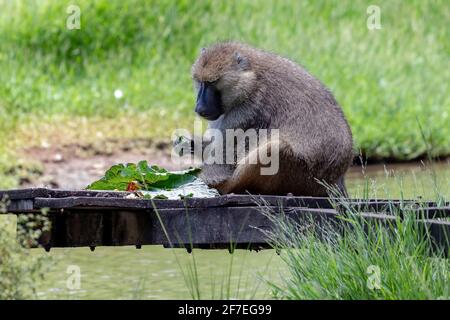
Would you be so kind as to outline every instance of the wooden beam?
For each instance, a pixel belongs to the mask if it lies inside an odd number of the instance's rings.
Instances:
[[[274,230],[273,220],[269,218],[267,210],[271,210],[273,216],[282,215],[301,226],[310,225],[322,237],[330,236],[327,231],[322,234],[324,226],[332,227],[337,231],[343,231],[342,225],[349,223],[341,219],[342,215],[334,209],[325,209],[265,207],[218,207],[214,208],[173,208],[153,210],[119,210],[113,211],[103,210],[95,211],[83,209],[67,209],[60,212],[50,211],[50,218],[52,225],[52,230],[41,238],[41,245],[48,249],[52,247],[86,247],[135,245],[139,247],[143,245],[162,245],[166,247],[203,248],[237,248],[260,249],[270,247],[266,233]],[[436,247],[447,252],[449,246],[450,222],[433,220],[419,220],[418,222],[431,237]],[[375,222],[395,228],[397,219],[395,216],[375,213],[361,213],[351,218],[371,222]]]
[[[399,216],[401,220],[404,214],[414,212],[419,223],[439,249],[449,250],[450,221],[446,220],[436,220],[435,217],[450,217],[450,205],[439,206],[432,202],[420,202],[415,200],[357,199],[339,199],[337,206],[335,199],[306,197],[278,196],[226,195],[213,198],[189,198],[182,200],[150,200],[125,198],[130,192],[52,190],[39,188],[32,189],[0,191],[0,198],[10,199],[6,211],[17,214],[25,214],[36,213],[47,207],[52,225],[51,230],[42,236],[40,243],[48,249],[52,247],[105,246],[134,245],[139,246],[161,244],[167,247],[234,248],[249,248],[258,249],[270,247],[266,233],[274,229],[273,222],[265,211],[270,210],[272,215],[282,215],[301,225],[309,223],[320,233],[322,225],[329,224],[339,231],[346,222],[341,217],[356,209],[357,213],[351,217],[394,226]]]

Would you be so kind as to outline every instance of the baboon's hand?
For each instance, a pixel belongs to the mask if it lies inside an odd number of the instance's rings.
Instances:
[[[175,152],[180,156],[186,155],[195,153],[194,152],[194,141],[190,138],[183,136],[178,136],[173,142],[173,147]]]

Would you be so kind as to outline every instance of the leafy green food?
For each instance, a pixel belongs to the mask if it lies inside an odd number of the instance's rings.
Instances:
[[[88,190],[110,190],[127,191],[146,190],[150,191],[161,190],[170,190],[191,182],[195,180],[197,175],[201,170],[197,168],[192,168],[185,170],[172,172],[158,166],[152,165],[148,165],[147,161],[141,161],[138,163],[118,164],[111,167],[100,180],[94,182],[87,187]]]

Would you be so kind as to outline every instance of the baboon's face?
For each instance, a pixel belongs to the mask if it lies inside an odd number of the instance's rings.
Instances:
[[[192,67],[192,74],[197,96],[195,112],[205,119],[212,121],[217,119],[222,115],[230,111],[234,105],[238,103],[249,94],[254,82],[254,75],[251,69],[249,60],[242,54],[230,48],[216,47],[207,49],[203,49],[199,57]]]
[[[224,113],[224,109],[222,105],[222,100],[220,91],[216,88],[216,82],[200,81],[196,83],[198,91],[195,111],[198,115],[210,121],[216,120]]]

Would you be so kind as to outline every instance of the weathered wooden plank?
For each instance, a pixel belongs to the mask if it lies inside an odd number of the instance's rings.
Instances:
[[[30,199],[41,196],[45,196],[49,193],[49,189],[41,188],[32,188],[30,189],[18,189],[4,190],[0,190],[0,199],[7,199],[11,200],[22,199]]]
[[[163,200],[147,200],[115,198],[97,198],[79,197],[59,198],[55,199],[51,198],[36,198],[34,204],[34,208],[49,208],[53,209],[68,208],[85,208],[134,210],[139,209],[153,209],[154,206],[159,209],[178,208],[208,208],[228,206],[255,206],[257,202],[272,206],[278,205],[284,208],[291,207],[321,208],[326,209],[332,207],[328,199],[324,198],[304,198],[274,197],[270,198],[266,197],[258,199],[253,196],[234,196],[232,197],[222,196],[220,201],[207,201],[211,199]],[[350,201],[344,206],[338,206],[338,210],[342,212],[349,206],[352,210],[363,211],[370,211],[394,214],[400,214],[404,212],[415,212],[418,217],[432,218],[441,217],[450,217],[450,207],[426,207],[427,203],[404,203],[396,202],[388,203],[368,202],[364,204],[358,201]]]
[[[152,230],[154,225],[157,221],[151,217],[150,212],[140,212],[140,214],[135,214],[125,211],[121,211],[111,214],[111,227],[110,232],[105,233],[106,237],[104,238],[111,241],[111,245],[134,245],[139,246],[150,243],[154,243]]]
[[[425,202],[421,203],[410,201],[412,202],[395,201],[378,203],[380,202],[368,202],[366,203],[350,201],[347,203],[336,206],[340,212],[350,211],[357,212],[369,212],[384,213],[403,216],[405,214],[415,213],[416,216],[420,218],[443,218],[450,217],[450,206],[446,205],[445,206],[437,207],[435,203],[431,202]]]
[[[6,212],[10,213],[25,212],[31,212],[35,211],[34,206],[34,200],[32,199],[22,199],[18,200],[11,200],[7,202],[6,208]]]
[[[439,221],[428,219],[424,220],[419,220],[419,223],[422,224],[424,230],[426,234],[430,235],[435,249],[442,250],[447,257],[449,255],[450,245],[450,221]]]
[[[410,211],[415,213],[416,217],[423,218],[431,219],[440,218],[450,218],[450,206],[446,206],[444,207],[427,207],[418,209],[414,209],[410,210]]]
[[[77,197],[100,198],[123,198],[130,194],[130,192],[108,191],[78,190],[44,189],[46,188],[33,188],[29,189],[0,190],[0,198],[5,196],[12,200],[23,199],[46,198],[60,198]],[[216,205],[220,206],[227,203],[234,204],[253,204],[253,201],[249,202],[254,196],[250,195],[238,195],[232,194],[230,195],[225,195],[212,198],[190,198],[186,199],[191,206],[206,206]],[[307,201],[311,200],[318,201],[324,201],[325,204],[329,204],[327,198],[300,197],[286,196],[287,197],[279,196],[264,195],[257,197],[262,198],[271,203],[274,203],[288,199],[291,201]],[[154,200],[158,202],[162,200]]]
[[[109,191],[77,190],[47,189],[45,188],[32,188],[28,189],[0,190],[0,198],[6,197],[12,200],[43,198],[57,198],[78,197],[101,198],[123,198],[131,193],[127,192]],[[232,194],[211,198],[195,198],[187,199],[190,204],[195,207],[200,206],[205,206],[229,204],[237,205],[238,204],[253,204],[255,199],[266,201],[273,205],[277,204],[280,201],[284,201],[288,200],[288,203],[297,204],[302,201],[308,202],[313,201],[319,204],[329,205],[330,199],[326,198],[303,197],[289,196],[255,195],[242,195]],[[409,204],[414,205],[438,206],[433,202],[413,200],[379,199],[334,199],[338,203],[349,203],[353,205],[369,205],[372,209],[376,206],[396,205]],[[448,202],[444,205],[450,205]]]
[[[39,188],[31,189],[0,191],[0,198],[9,197],[8,212],[19,214],[38,211],[49,207],[52,230],[41,238],[41,242],[46,248],[61,247],[88,246],[92,248],[102,245],[129,245],[162,244],[166,246],[184,247],[219,248],[230,247],[231,242],[237,248],[263,248],[269,246],[264,232],[272,229],[272,222],[260,211],[269,209],[278,214],[284,214],[300,224],[310,222],[319,230],[324,223],[332,224],[337,230],[345,223],[337,217],[348,209],[360,211],[359,217],[384,224],[395,224],[396,215],[402,216],[414,212],[423,226],[425,231],[429,233],[438,248],[448,250],[449,244],[450,222],[433,220],[429,218],[450,217],[450,207],[449,203],[439,207],[434,202],[422,202],[414,200],[358,199],[336,199],[284,196],[225,195],[213,198],[190,198],[182,200],[158,200],[128,199],[123,197],[131,193],[124,192],[53,190]],[[159,218],[163,223],[164,229],[159,222]],[[333,203],[338,206],[333,210]],[[155,213],[154,206],[159,210]]]
[[[192,198],[181,200],[153,200],[139,199],[117,198],[107,198],[77,197],[55,198],[35,198],[34,205],[34,209],[45,208],[59,209],[62,208],[101,208],[108,209],[112,208],[131,209],[153,209],[153,204],[158,208],[207,208],[227,206],[255,206],[255,196],[234,195],[232,196],[222,196],[214,198]],[[303,198],[297,197],[295,198],[271,196],[269,197],[261,197],[260,200],[269,205],[280,205],[284,207],[301,206],[319,208],[332,208],[327,198],[313,198],[307,197]]]
[[[192,208],[187,210],[183,208],[161,209],[156,212],[150,210],[109,212],[105,211],[65,210],[59,213],[51,212],[50,214],[53,225],[50,235],[44,235],[45,242],[40,243],[45,247],[93,247],[102,245],[107,246],[162,244],[166,246],[183,247],[222,248],[233,246],[241,248],[246,247],[258,248],[269,247],[262,230],[269,230],[273,227],[271,222],[261,211],[260,207],[217,207],[215,208]],[[310,212],[302,207],[300,217],[306,218],[307,212],[319,226],[321,220],[330,219],[337,215],[336,211],[331,209],[327,210],[312,209]],[[292,208],[284,210],[287,215],[294,213]],[[271,207],[277,213],[280,207]]]
[[[156,212],[151,210],[117,211],[91,211],[72,209],[58,213],[54,212],[50,214],[53,225],[50,235],[46,234],[41,242],[44,247],[82,247],[136,245],[163,245],[167,247],[232,248],[247,248],[260,249],[269,247],[265,232],[273,230],[273,224],[266,214],[262,213],[260,207],[217,207],[213,208],[193,208],[187,209],[181,208],[161,209]],[[341,220],[339,212],[332,209],[285,208],[281,214],[280,207],[266,207],[265,210],[270,210],[274,215],[282,214],[299,224],[312,226],[320,234],[322,227],[326,224],[340,231],[345,221]],[[422,220],[418,222],[423,225],[436,244],[436,248],[449,249],[450,222],[431,220]],[[363,213],[358,216],[365,220],[395,227],[396,217],[377,213]],[[327,232],[322,236],[328,236]]]
[[[448,209],[438,208],[437,204],[433,202],[410,200],[362,199],[337,199],[287,196],[253,195],[232,195],[219,196],[214,198],[189,198],[182,200],[154,200],[155,205],[159,208],[181,208],[186,207],[191,208],[233,206],[254,206],[255,204],[280,205],[284,207],[331,208],[335,205],[342,210],[348,207],[360,211],[369,211],[395,213],[400,209],[413,209],[428,208],[429,217],[434,216],[446,217],[450,215]],[[150,200],[124,198],[131,193],[126,192],[74,190],[57,190],[38,188],[36,189],[28,189],[0,191],[0,197],[6,196],[10,199],[9,212],[26,212],[35,211],[45,207],[50,208],[78,208],[83,207],[88,208],[92,207],[99,208],[146,209],[152,208],[153,204]],[[30,200],[34,200],[32,208]],[[447,202],[444,207],[450,206]]]
[[[39,197],[52,198],[61,198],[73,196],[94,197],[121,197],[126,196],[129,192],[109,191],[80,190],[46,189],[48,188],[30,188],[26,189],[20,189],[0,190],[0,200],[6,195],[9,200],[24,199],[31,199]]]

